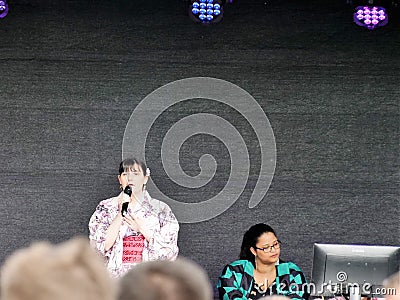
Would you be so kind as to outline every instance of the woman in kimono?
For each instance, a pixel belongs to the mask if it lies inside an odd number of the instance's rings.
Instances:
[[[144,261],[159,260],[175,260],[178,255],[177,241],[179,228],[178,222],[168,205],[151,197],[146,189],[146,184],[150,175],[150,171],[143,162],[135,158],[129,158],[120,162],[118,180],[122,191],[118,196],[101,201],[89,221],[89,236],[92,246],[96,249],[105,257],[110,275],[115,278],[120,277],[137,264]]]

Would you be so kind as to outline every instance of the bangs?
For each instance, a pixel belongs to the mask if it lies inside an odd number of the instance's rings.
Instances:
[[[125,172],[133,171],[140,171],[144,174],[145,169],[146,171],[146,167],[145,163],[135,158],[129,158],[122,161],[119,168],[119,173],[120,175]]]

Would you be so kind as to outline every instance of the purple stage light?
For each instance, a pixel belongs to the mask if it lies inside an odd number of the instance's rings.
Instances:
[[[4,18],[8,13],[8,5],[5,0],[0,0],[0,18]]]
[[[360,6],[358,7],[357,7],[355,12],[353,16],[354,21],[357,25],[365,27],[369,29],[374,29],[378,27],[386,25],[388,22],[388,16],[385,9],[386,8],[374,6],[373,7],[363,6],[365,7]]]

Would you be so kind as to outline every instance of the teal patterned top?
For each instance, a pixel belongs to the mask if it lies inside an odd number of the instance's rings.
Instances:
[[[237,260],[225,266],[219,278],[217,285],[220,300],[248,300],[254,283],[253,275],[254,273],[254,266],[249,260]],[[284,262],[280,261],[276,266],[276,270],[277,276],[274,282],[270,288],[270,293],[280,295],[286,296],[293,299],[297,299],[301,300],[309,298],[308,284],[304,275],[299,267],[295,264],[291,262]],[[250,299],[255,299],[253,294]]]

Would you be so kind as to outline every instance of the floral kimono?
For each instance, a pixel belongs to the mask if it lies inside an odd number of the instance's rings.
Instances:
[[[144,191],[143,202],[135,204],[132,214],[144,221],[152,233],[149,241],[144,240],[144,246],[142,254],[142,261],[161,260],[175,260],[178,255],[178,250],[177,242],[179,227],[178,222],[168,205],[158,200],[151,198],[147,191]],[[105,245],[106,231],[119,212],[118,199],[121,195],[104,200],[99,203],[89,222],[89,238],[92,246],[96,249],[106,258],[107,268],[110,272],[112,277],[120,277],[130,269],[135,264],[122,264],[123,252],[123,239],[128,229],[128,225],[122,224],[116,240],[113,246],[107,251],[105,251]]]

